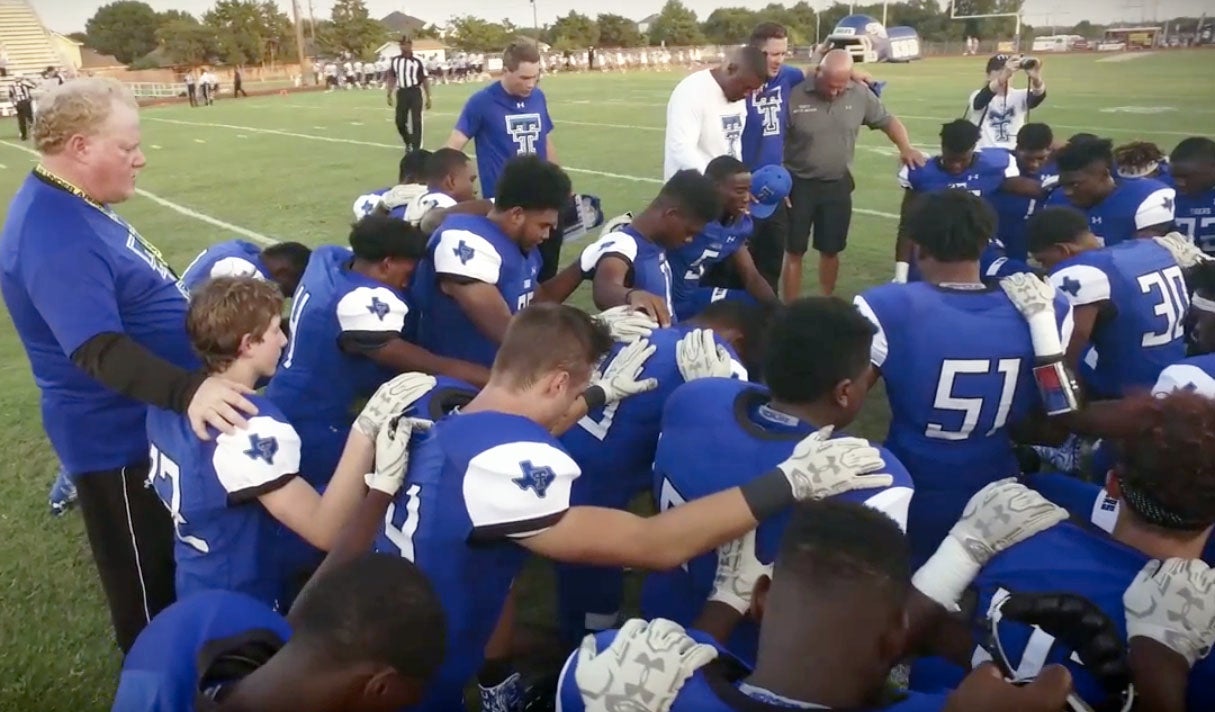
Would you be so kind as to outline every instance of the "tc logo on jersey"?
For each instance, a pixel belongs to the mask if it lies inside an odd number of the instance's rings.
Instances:
[[[375,315],[381,322],[390,310],[388,305],[377,297],[373,296],[371,302],[367,308],[369,312]]]
[[[532,489],[540,499],[545,497],[547,489],[556,477],[554,471],[548,466],[535,467],[532,462],[529,460],[520,462],[520,467],[522,471],[522,476],[511,480],[522,490]]]
[[[743,129],[743,119],[740,115],[734,114],[720,116],[721,124],[723,134],[729,147],[729,155],[738,158],[739,154],[738,146]]]
[[[987,116],[987,122],[992,128],[998,141],[1006,141],[1010,140],[1010,135],[1009,128],[1016,115],[1016,107],[1009,107],[1002,111],[989,109]]]
[[[474,249],[466,244],[465,240],[460,240],[456,248],[453,249],[453,253],[459,258],[462,264],[466,264],[474,257],[475,253]]]
[[[517,155],[523,155],[534,154],[541,129],[541,116],[537,113],[528,113],[526,114],[513,114],[505,116],[507,133],[516,144]]]
[[[754,105],[762,120],[763,130],[762,136],[771,136],[780,135],[780,111],[783,104],[782,91],[781,86],[776,86],[768,96],[758,97],[754,100]]]
[[[248,456],[255,461],[259,459],[263,460],[268,464],[273,464],[273,459],[278,450],[278,443],[275,437],[262,438],[255,433],[249,435],[250,449],[243,452]]]
[[[1077,296],[1081,288],[1081,283],[1077,280],[1069,276],[1065,276],[1061,284],[1061,289],[1074,297]]]

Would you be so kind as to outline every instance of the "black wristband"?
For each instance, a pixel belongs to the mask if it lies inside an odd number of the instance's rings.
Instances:
[[[596,385],[592,385],[583,392],[582,396],[587,405],[588,411],[604,406],[606,403],[606,393],[602,386]]]
[[[795,501],[790,483],[784,473],[777,467],[740,486],[741,492],[756,521],[762,521],[792,505]]]

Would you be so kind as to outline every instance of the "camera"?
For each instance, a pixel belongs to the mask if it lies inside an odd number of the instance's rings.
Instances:
[[[1020,64],[1020,68],[1028,71],[1036,68],[1040,65],[1040,61],[1038,58],[1030,56],[1021,57]]]

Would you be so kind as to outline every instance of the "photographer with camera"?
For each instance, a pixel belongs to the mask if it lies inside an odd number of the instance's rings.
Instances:
[[[980,127],[981,136],[977,148],[998,147],[1012,150],[1015,146],[1017,133],[1027,121],[1030,110],[1036,108],[1045,100],[1046,87],[1041,75],[1042,61],[1038,58],[1019,55],[996,54],[987,63],[988,84],[970,95],[965,118]],[[1026,71],[1028,79],[1028,89],[1015,89],[1011,87],[1011,81],[1017,71]]]

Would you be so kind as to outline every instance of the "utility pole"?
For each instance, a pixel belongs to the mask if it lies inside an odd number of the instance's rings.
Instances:
[[[531,0],[532,11],[533,17],[533,29],[537,31],[537,42],[539,39],[539,34],[538,36],[539,29],[537,13],[537,5],[536,0]]]
[[[309,18],[310,23],[309,30],[310,37],[315,46],[316,37],[315,33],[316,23],[314,11],[314,6],[312,0],[309,0],[308,4]]]
[[[888,0],[883,0],[883,9],[882,22],[883,26],[888,25]]]
[[[292,7],[295,24],[295,35],[297,46],[297,56],[300,68],[301,86],[303,86],[305,77],[310,77],[315,84],[315,77],[311,77],[311,70],[310,66],[308,66],[305,51],[303,27],[300,18],[300,13],[298,0],[292,0]]]

